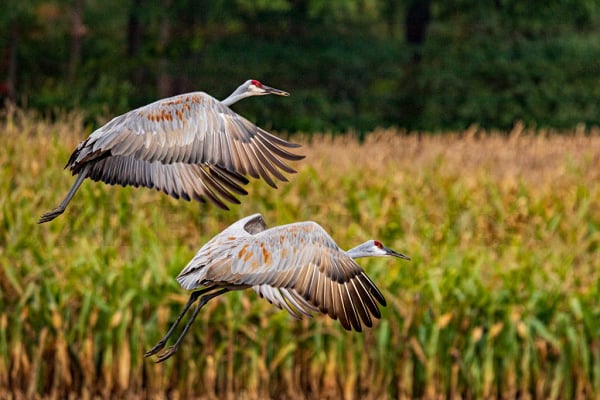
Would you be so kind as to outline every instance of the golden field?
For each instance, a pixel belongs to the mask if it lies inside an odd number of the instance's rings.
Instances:
[[[11,111],[0,122],[0,349],[0,398],[164,398],[301,399],[508,398],[587,398],[600,397],[600,132],[596,129],[565,132],[530,131],[517,124],[512,132],[485,132],[474,127],[462,132],[431,134],[385,130],[373,131],[361,144],[354,135],[296,135],[306,159],[294,164],[299,172],[275,191],[259,180],[248,185],[250,194],[228,212],[210,206],[178,201],[152,190],[117,187],[86,181],[63,216],[48,224],[37,225],[39,216],[60,202],[74,180],[63,167],[74,147],[90,133],[78,115],[66,115],[53,121],[20,111]],[[298,322],[249,291],[225,294],[204,308],[176,356],[159,365],[142,356],[162,336],[189,296],[173,279],[201,245],[236,219],[260,211],[270,226],[309,219],[320,223],[344,249],[373,238],[412,257],[411,262],[381,258],[358,260],[389,301],[374,329],[354,334],[323,315]]]

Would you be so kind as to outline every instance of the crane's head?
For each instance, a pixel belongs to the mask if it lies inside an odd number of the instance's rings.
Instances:
[[[281,96],[289,96],[289,93],[278,89],[273,88],[263,84],[260,81],[252,79],[254,80],[249,80],[245,82],[242,86],[246,87],[246,91],[252,95],[257,96],[264,95],[273,94]]]
[[[257,80],[248,80],[241,85],[228,97],[222,101],[222,104],[229,106],[242,99],[247,97],[256,96],[260,96],[264,95],[273,94],[281,96],[289,96],[289,93],[278,89],[273,88],[263,84]]]
[[[410,257],[391,249],[384,246],[380,241],[376,240],[370,240],[352,249],[347,252],[352,258],[369,257],[376,256],[392,256],[400,258],[407,260],[410,260]]]

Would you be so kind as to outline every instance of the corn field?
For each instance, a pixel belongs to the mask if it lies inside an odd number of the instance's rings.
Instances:
[[[37,225],[38,217],[61,201],[74,179],[63,167],[74,147],[90,133],[76,113],[51,120],[14,109],[3,116],[0,125],[0,399],[103,399],[107,398],[192,399],[330,399],[487,398],[552,399],[600,397],[600,130],[581,128],[570,132],[530,131],[517,123],[511,132],[485,132],[474,126],[463,132],[436,134],[382,130],[371,132],[362,143],[351,133],[334,137],[324,134],[294,136],[306,158],[294,166],[300,171],[274,191],[261,181],[253,181],[241,204],[226,212],[211,206],[174,200],[153,190],[115,187],[86,180],[65,213],[50,224]],[[373,238],[411,257],[412,261],[382,258],[358,260],[389,301],[374,327],[362,333],[348,332],[324,315],[298,322],[249,291],[228,293],[205,306],[176,355],[160,365],[142,357],[164,334],[189,296],[173,279],[202,244],[237,219],[259,211],[270,226],[310,219],[322,225],[344,249]]]

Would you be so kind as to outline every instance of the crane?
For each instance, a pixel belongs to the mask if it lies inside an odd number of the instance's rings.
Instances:
[[[246,97],[267,95],[290,96],[287,92],[267,86],[256,80],[247,80],[225,99],[220,101],[203,92],[193,92],[159,100],[116,117],[95,131],[74,150],[66,166],[77,178],[66,196],[59,206],[41,216],[39,223],[48,222],[62,214],[85,178],[125,186],[156,188],[175,198],[192,199],[202,202],[208,201],[223,209],[228,209],[226,202],[241,203],[233,194],[246,195],[247,191],[242,187],[250,181],[245,177],[261,178],[272,187],[276,188],[275,180],[288,181],[282,172],[292,173],[297,172],[284,161],[296,161],[305,157],[286,150],[301,146],[280,138],[262,129],[230,109],[231,105]]]
[[[377,302],[385,307],[386,302],[381,292],[356,262],[356,258],[374,256],[392,256],[409,260],[408,256],[389,249],[376,240],[370,240],[348,251],[343,251],[321,226],[311,221],[299,222],[267,229],[266,224],[261,214],[255,214],[239,220],[214,237],[203,246],[176,278],[183,289],[195,290],[166,334],[144,357],[149,357],[162,350],[185,314],[196,301],[199,301],[175,343],[157,357],[157,362],[162,362],[174,354],[203,306],[210,300],[229,291],[251,288],[260,296],[297,319],[320,312],[340,321],[343,327],[348,330],[362,331],[362,325],[372,327],[372,317],[380,319],[381,315]]]

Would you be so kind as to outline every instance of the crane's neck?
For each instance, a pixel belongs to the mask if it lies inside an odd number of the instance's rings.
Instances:
[[[235,103],[247,97],[249,97],[255,95],[254,93],[248,91],[244,85],[243,85],[239,87],[238,87],[232,94],[225,99],[220,102],[228,107]]]
[[[373,256],[373,254],[369,252],[365,251],[364,246],[364,244],[363,244],[346,251],[347,255],[354,259],[371,256]]]

